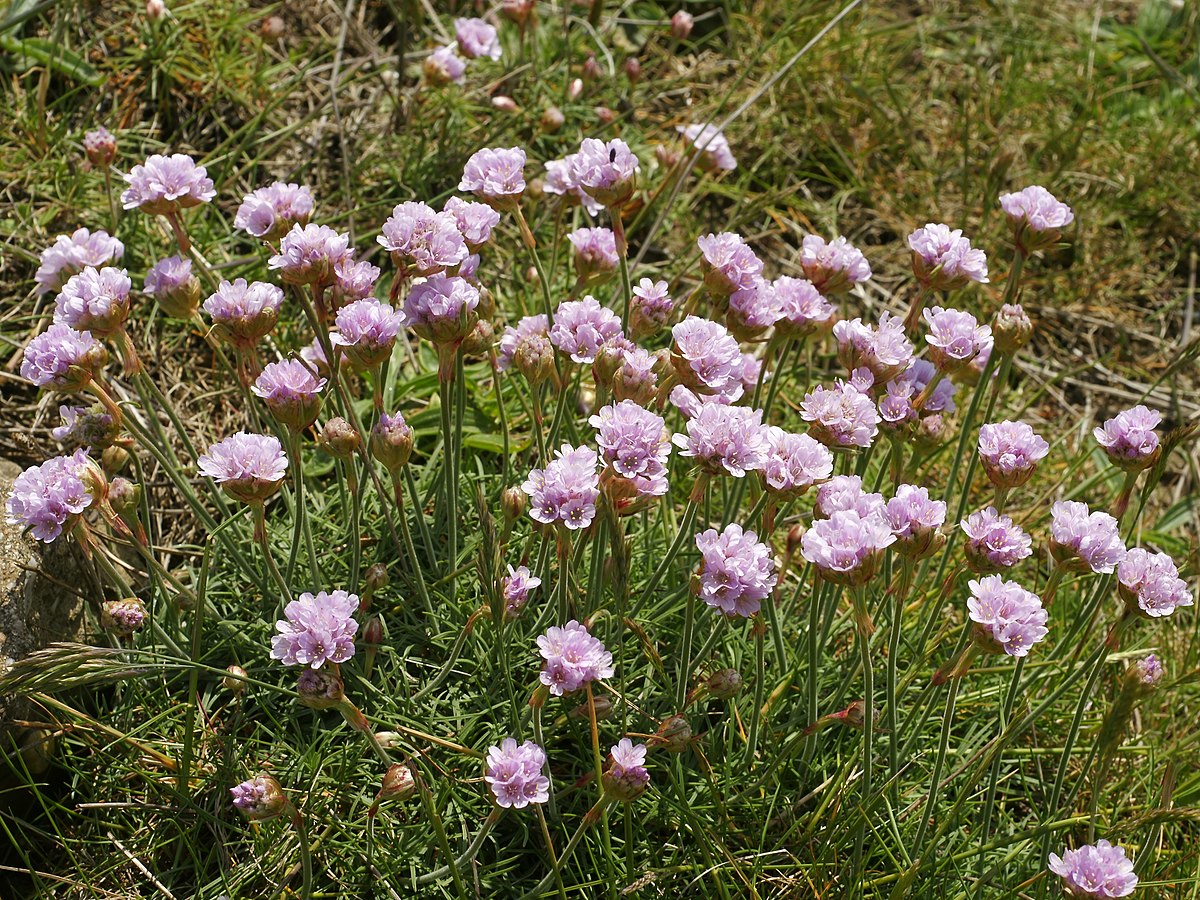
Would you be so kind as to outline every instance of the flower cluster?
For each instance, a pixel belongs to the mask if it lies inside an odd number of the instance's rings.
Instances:
[[[814,565],[825,579],[837,584],[864,585],[875,574],[884,550],[895,542],[895,537],[890,527],[879,514],[869,514],[864,516],[853,510],[839,510],[831,514],[829,518],[817,520],[801,539],[801,552],[804,559]]]
[[[286,473],[289,462],[280,442],[275,436],[239,432],[209,447],[206,453],[199,456],[197,462],[200,473],[216,481],[225,491],[238,500],[251,504],[261,503],[278,490]]]
[[[697,244],[701,252],[705,285],[716,297],[727,297],[738,291],[753,288],[762,277],[763,263],[739,235],[725,232],[705,236],[698,239]]]
[[[991,505],[971,514],[959,524],[967,539],[964,549],[968,564],[977,574],[990,574],[1009,568],[1032,555],[1032,538],[1017,525],[1010,517],[1002,515]]]
[[[737,162],[733,154],[728,141],[723,132],[714,125],[705,123],[677,126],[676,130],[700,153],[699,160],[700,167],[705,170],[734,171],[737,167]]]
[[[740,525],[730,523],[721,533],[713,528],[696,535],[695,544],[701,555],[701,564],[695,583],[698,595],[711,607],[729,617],[739,616],[749,617],[759,613],[761,601],[769,597],[777,582],[775,564],[769,547],[758,540],[757,533],[750,531],[744,531]]]
[[[69,235],[58,235],[53,244],[42,252],[39,267],[34,276],[37,292],[43,294],[57,290],[67,279],[88,267],[99,268],[120,261],[124,254],[124,243],[102,230],[92,232],[85,228],[79,228]]]
[[[489,786],[497,805],[503,808],[521,809],[532,803],[546,803],[549,798],[549,778],[541,773],[546,765],[546,755],[540,746],[530,740],[518,745],[515,739],[507,738],[498,745],[488,749],[485,781]]]
[[[453,212],[437,212],[425,203],[406,201],[396,206],[383,225],[377,241],[389,254],[402,275],[427,276],[457,267],[467,259],[470,252]]]
[[[302,431],[314,423],[320,410],[320,393],[327,383],[326,379],[315,374],[304,361],[296,359],[288,359],[266,365],[251,388],[252,392],[263,400],[275,418],[296,431]]]
[[[285,620],[277,621],[276,628],[279,633],[272,639],[271,657],[288,666],[300,665],[319,670],[325,663],[339,664],[350,659],[355,652],[354,637],[359,625],[353,617],[359,607],[359,597],[343,590],[336,590],[331,593],[321,591],[315,595],[305,592],[284,607]]]
[[[55,302],[54,321],[68,325],[79,331],[90,331],[104,338],[121,328],[129,314],[131,281],[125,270],[109,267],[98,269],[90,267],[70,277],[63,286]]]
[[[670,453],[671,445],[664,419],[631,400],[626,399],[602,408],[588,420],[597,432],[596,439],[602,458],[610,470],[640,496],[663,496],[668,488],[666,464]]]
[[[621,802],[628,802],[643,794],[649,784],[650,776],[645,764],[647,751],[646,744],[635,744],[628,738],[623,738],[610,749],[609,764],[602,774],[603,787],[606,794]]]
[[[561,302],[555,313],[549,336],[554,347],[577,363],[592,364],[601,346],[611,339],[622,335],[621,318],[602,305],[591,295],[587,295],[582,300]]]
[[[839,381],[831,389],[820,385],[806,395],[801,404],[801,418],[810,423],[809,433],[815,438],[830,447],[869,447],[878,433],[879,414],[871,398],[851,384]]]
[[[501,578],[501,590],[505,606],[504,614],[507,619],[515,619],[521,612],[528,601],[530,592],[542,584],[541,579],[533,576],[527,566],[521,566],[514,568],[508,565],[508,575]]]
[[[672,440],[680,449],[681,456],[694,458],[703,472],[714,476],[723,472],[742,478],[747,472],[762,469],[766,462],[768,445],[766,433],[762,425],[762,411],[714,403],[706,403],[685,424],[686,434],[675,433]]]
[[[900,554],[913,558],[922,558],[931,552],[937,539],[938,529],[945,523],[947,508],[946,502],[931,499],[927,488],[902,483],[896,489],[895,496],[886,503],[884,515],[896,538],[896,549]]]
[[[969,282],[988,283],[988,270],[985,252],[972,247],[970,242],[959,229],[951,230],[947,225],[930,223],[912,233],[906,238],[912,254],[913,273],[927,290],[941,292],[959,289]]]
[[[546,686],[551,694],[558,696],[573,693],[591,682],[608,678],[614,674],[612,655],[605,648],[602,642],[590,634],[587,628],[574,619],[563,626],[549,628],[545,634],[537,638],[537,643],[544,665],[539,677],[541,683]]]
[[[1085,845],[1076,850],[1066,850],[1061,857],[1053,852],[1049,856],[1049,870],[1062,878],[1064,891],[1072,897],[1116,898],[1131,895],[1138,884],[1138,878],[1133,869],[1133,861],[1127,857],[1124,848],[1113,845],[1107,840],[1101,839],[1094,845]]]
[[[338,311],[335,321],[336,330],[330,334],[331,345],[342,347],[345,355],[361,370],[371,370],[388,358],[399,334],[405,323],[405,314],[374,298],[351,302]]]
[[[178,153],[168,156],[156,154],[147,158],[143,164],[135,165],[129,174],[123,176],[130,186],[120,196],[125,209],[139,208],[150,215],[167,215],[211,201],[216,195],[213,182],[208,176],[204,166],[197,165],[190,156]]]
[[[829,478],[833,470],[833,454],[828,448],[807,434],[794,434],[776,426],[770,426],[767,430],[767,456],[762,468],[762,477],[768,490],[787,500],[794,499],[811,487]]]
[[[1179,577],[1178,569],[1170,556],[1163,552],[1153,553],[1142,548],[1132,548],[1126,552],[1117,564],[1118,590],[1129,608],[1151,618],[1169,617],[1178,607],[1193,605],[1192,593],[1185,581]]]
[[[1016,657],[1026,656],[1032,646],[1043,639],[1048,632],[1046,625],[1048,615],[1039,597],[1023,588],[1015,582],[1005,580],[998,575],[992,575],[968,582],[971,596],[967,603],[970,618],[975,624],[975,639],[979,645],[990,652],[1007,654]]]
[[[1085,503],[1074,501],[1061,501],[1054,504],[1051,510],[1051,551],[1056,561],[1069,571],[1090,571],[1098,573],[1111,573],[1127,552],[1120,536],[1117,519],[1105,512],[1092,512]]]
[[[564,443],[545,468],[531,470],[527,479],[522,485],[522,489],[530,498],[530,517],[546,525],[560,524],[571,531],[589,526],[596,514],[596,502],[599,496],[599,479],[596,471],[598,454],[588,447],[574,448]]]
[[[980,429],[978,443],[979,456],[988,477],[997,487],[1010,488],[1025,484],[1034,473],[1037,463],[1048,455],[1049,445],[1024,422],[1005,421],[999,423],[983,425]]]
[[[83,448],[68,456],[53,457],[40,465],[28,468],[13,480],[12,490],[6,505],[6,520],[11,524],[18,524],[37,540],[46,543],[54,542],[64,531],[69,531],[87,508],[93,504],[94,498],[89,482],[93,480],[90,474],[94,465]]]
[[[40,387],[54,390],[69,391],[82,387],[92,376],[95,370],[107,361],[107,353],[102,344],[87,331],[77,331],[64,323],[52,323],[46,330],[26,345],[20,370],[22,376]]]
[[[870,266],[863,254],[843,237],[838,237],[828,242],[819,235],[807,235],[802,241],[800,262],[805,275],[824,296],[832,296],[846,291],[855,285],[870,279],[872,274]]]
[[[265,240],[279,240],[295,225],[307,225],[313,210],[313,198],[308,187],[293,183],[276,182],[266,187],[260,188],[245,196],[235,215],[234,226],[252,236]]]
[[[1155,430],[1162,421],[1161,414],[1142,405],[1137,405],[1118,414],[1093,430],[1094,437],[1115,465],[1130,471],[1138,471],[1153,464],[1159,453],[1159,437]]]

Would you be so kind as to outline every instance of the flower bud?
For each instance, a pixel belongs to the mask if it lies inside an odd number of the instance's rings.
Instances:
[[[115,444],[104,449],[101,455],[101,467],[104,473],[111,476],[124,470],[130,459],[129,452],[119,445]]]
[[[572,80],[569,86],[568,93],[569,99],[574,100],[578,99],[581,95],[583,90],[583,81],[578,78]]]
[[[660,144],[655,147],[655,156],[659,163],[663,168],[670,169],[679,164],[682,155],[676,149],[664,144]]]
[[[554,349],[548,338],[543,335],[532,335],[519,343],[513,355],[513,366],[533,385],[538,385],[554,371]]]
[[[226,668],[226,674],[222,679],[222,686],[227,690],[236,695],[241,695],[245,690],[247,686],[245,680],[248,676],[247,671],[242,667],[236,664],[232,664]]]
[[[727,700],[736,695],[741,689],[743,680],[738,670],[731,668],[725,668],[716,671],[707,679],[706,686],[710,694],[718,699]]]
[[[97,168],[106,168],[111,164],[116,154],[116,142],[114,137],[104,126],[93,131],[86,133],[83,140],[84,151],[89,163]]]
[[[506,524],[510,525],[523,515],[527,507],[527,496],[519,487],[511,486],[503,490],[501,497],[501,504],[505,516]]]
[[[615,121],[617,115],[615,111],[608,107],[602,105],[595,107],[594,112],[598,122],[602,125],[608,125]]]
[[[147,613],[143,602],[135,597],[105,601],[101,608],[101,624],[106,630],[123,637],[127,637],[141,630],[144,625]]]
[[[127,515],[136,516],[139,508],[142,495],[141,486],[134,483],[123,477],[116,477],[110,482],[108,490],[108,501],[113,510],[119,515]]]
[[[551,107],[547,108],[543,113],[540,120],[540,125],[543,131],[550,133],[556,132],[562,127],[565,122],[565,117],[562,111],[557,107]]]
[[[370,438],[370,451],[373,457],[380,462],[391,472],[398,470],[407,463],[411,455],[414,439],[413,432],[399,412],[393,415],[382,414],[372,430]]]
[[[279,16],[269,16],[262,21],[261,28],[261,33],[264,39],[269,40],[277,40],[282,37],[286,29],[286,25],[283,19]]]
[[[253,778],[230,789],[234,805],[244,816],[253,821],[262,821],[280,816],[291,807],[278,781],[272,776],[265,773],[261,773]]]
[[[667,752],[680,753],[687,749],[693,736],[691,727],[687,719],[681,715],[672,715],[662,721],[652,741]]]
[[[1028,315],[1020,304],[1005,304],[996,312],[992,325],[992,334],[996,351],[1005,355],[1013,355],[1028,343],[1033,333],[1033,325]]]
[[[801,523],[797,523],[789,529],[786,539],[786,554],[789,559],[793,558],[800,549],[803,537],[807,529]]]
[[[1146,658],[1137,661],[1126,671],[1126,678],[1135,681],[1141,690],[1149,690],[1159,683],[1165,675],[1165,669],[1160,659],[1155,654],[1150,654]]]
[[[537,285],[539,282],[539,276],[537,268],[531,265],[526,271],[526,281],[531,285]]]
[[[503,95],[498,95],[491,98],[491,103],[494,108],[500,111],[507,112],[516,112],[519,108],[515,101],[510,97]]]
[[[501,7],[503,14],[516,24],[523,30],[535,11],[535,0],[503,0]]]
[[[672,16],[671,23],[671,29],[673,37],[677,40],[682,41],[686,40],[690,35],[694,26],[694,17],[686,11],[681,9]]]
[[[349,459],[359,448],[361,444],[361,439],[356,429],[342,417],[336,417],[329,420],[323,428],[317,444],[330,455],[340,459]]]
[[[461,346],[465,356],[485,356],[494,345],[495,341],[494,325],[487,319],[482,317],[472,330],[464,339]]]
[[[390,580],[387,566],[382,563],[375,563],[370,566],[365,574],[364,583],[367,591],[373,594],[387,587]]]
[[[325,668],[319,669],[306,668],[298,677],[297,686],[300,701],[303,705],[318,710],[328,709],[339,705],[344,699],[344,687],[341,678],[330,669]]]
[[[364,627],[362,641],[365,646],[378,647],[383,642],[383,628],[381,619],[377,616],[374,616],[369,619]]]
[[[382,784],[376,799],[403,799],[413,794],[416,789],[415,780],[412,772],[408,766],[401,764],[394,764],[388,769],[383,777]]]
[[[604,720],[611,716],[613,709],[612,699],[606,694],[594,694],[592,700],[597,721]],[[589,703],[585,700],[569,711],[569,716],[577,719],[590,720]]]
[[[593,80],[597,78],[601,75],[601,69],[594,54],[589,55],[582,68],[582,73],[585,80]]]
[[[924,452],[934,449],[943,443],[948,431],[948,426],[941,414],[935,413],[921,418],[916,429],[914,437],[916,446]]]
[[[642,69],[639,60],[635,57],[630,57],[625,60],[623,68],[626,76],[630,83],[636,83],[641,79]]]
[[[145,9],[148,18],[152,21],[157,21],[162,19],[166,12],[166,6],[163,0],[147,0]]]

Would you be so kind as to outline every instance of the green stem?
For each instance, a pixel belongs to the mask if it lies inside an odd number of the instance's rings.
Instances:
[[[408,563],[415,580],[419,596],[427,612],[433,616],[433,607],[427,589],[423,572],[423,568],[417,556],[415,547],[405,511],[404,490],[398,470],[392,470],[390,473],[398,516],[400,532],[408,558]]]
[[[694,635],[696,598],[695,592],[689,589],[686,593],[684,623],[679,662],[679,671],[676,689],[676,710],[681,712],[685,706],[688,692],[691,652]]]
[[[410,466],[404,466],[404,475],[407,489],[414,509],[414,513],[426,555],[426,560],[432,564],[435,558],[432,539],[425,517],[421,501],[420,491]]]
[[[265,508],[263,503],[252,504],[252,513],[254,520],[254,537],[263,554],[269,575],[281,592],[285,604],[292,601],[292,595],[287,582],[277,567],[270,549],[265,520]]]
[[[870,652],[870,631],[866,624],[869,620],[865,587],[856,587],[853,592],[853,599],[857,621],[856,636],[863,673],[864,685],[864,698],[862,777],[861,793],[863,808],[863,814],[856,827],[854,847],[855,872],[862,872],[862,858],[872,795],[874,721],[874,688],[873,669]]]
[[[455,480],[454,449],[454,428],[452,420],[451,397],[452,381],[443,379],[438,385],[441,396],[441,419],[443,439],[443,458],[442,463],[444,479],[443,518],[447,532],[448,548],[447,554],[448,558],[447,567],[449,572],[453,573],[457,566],[457,486]],[[455,595],[455,578],[451,575],[447,589],[452,602]]]
[[[533,889],[522,896],[519,900],[533,900],[541,895],[551,881],[561,877],[561,870],[574,852],[587,829],[597,822],[603,817],[610,801],[603,796],[587,813],[559,857],[551,873],[547,874]]]
[[[709,476],[701,473],[685,508],[675,539],[665,555],[655,570],[647,586],[642,592],[638,602],[633,605],[631,615],[636,617],[645,599],[653,596],[655,590],[687,540],[692,537],[691,528],[706,490]]]
[[[747,745],[746,768],[752,768],[756,760],[765,690],[766,675],[765,666],[765,646],[764,638],[761,632],[756,632],[755,639],[756,680],[750,722],[747,739]]]
[[[502,811],[498,808],[492,810],[485,819],[479,831],[472,840],[462,855],[452,861],[445,866],[420,876],[415,880],[418,885],[430,884],[449,875],[458,868],[466,865],[473,860],[478,853],[485,840],[499,820]]]
[[[293,473],[294,497],[292,545],[290,549],[286,572],[286,581],[291,584],[302,536],[306,546],[311,580],[314,587],[322,584],[317,557],[308,521],[305,501],[303,475],[303,461],[301,435],[293,430],[290,435],[291,468]]]

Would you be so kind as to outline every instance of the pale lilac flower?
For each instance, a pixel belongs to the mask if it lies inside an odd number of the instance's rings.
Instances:
[[[616,400],[630,400],[641,405],[649,404],[657,395],[658,389],[657,369],[660,357],[638,346],[624,353],[620,364],[613,373],[610,388]]]
[[[131,282],[126,270],[106,266],[99,270],[89,267],[67,280],[55,301],[54,321],[68,325],[79,331],[90,331],[102,337],[111,335],[122,327],[129,314]]]
[[[776,298],[780,308],[781,317],[776,323],[776,332],[785,337],[803,337],[823,329],[830,323],[835,314],[835,309],[809,280],[788,276],[781,276],[773,282]]]
[[[560,160],[553,160],[545,162],[545,171],[544,188],[545,192],[563,197],[565,200],[582,204],[589,214],[596,216],[605,208],[581,188],[574,174],[575,160],[579,154],[571,154]]]
[[[281,815],[290,805],[277,780],[268,774],[262,773],[230,789],[233,805],[250,820],[255,821],[267,820]]]
[[[918,414],[912,403],[938,373],[933,364],[923,359],[913,359],[909,369],[885,384],[885,396],[879,400],[879,411],[882,425],[895,429],[916,418]],[[953,399],[958,389],[954,382],[940,377],[920,412],[924,416],[934,413],[953,413],[956,407]]]
[[[335,321],[337,330],[330,334],[331,345],[342,347],[346,357],[362,370],[371,370],[389,357],[398,335],[405,324],[405,314],[375,298],[353,301],[338,311]]]
[[[899,376],[909,368],[913,358],[913,347],[907,338],[902,320],[885,311],[881,316],[877,328],[863,322],[861,318],[840,321],[833,326],[833,333],[838,343],[838,359],[849,371],[864,366],[872,373],[876,382],[883,383]]]
[[[74,407],[62,405],[58,408],[62,424],[52,429],[52,437],[66,448],[73,451],[78,448],[89,448],[95,451],[101,451],[113,444],[120,434],[120,425],[102,405],[97,404],[90,408],[79,406]]]
[[[331,370],[321,341],[319,336],[299,351],[299,357],[311,366],[317,373],[323,376],[331,376]],[[345,348],[335,345],[330,345],[337,357],[339,366],[347,364]]]
[[[1157,458],[1159,449],[1159,437],[1155,430],[1162,420],[1160,413],[1139,404],[1118,414],[1093,431],[1094,437],[1115,464],[1130,471],[1137,471],[1152,465]]]
[[[349,303],[371,297],[381,272],[380,268],[365,260],[356,261],[351,253],[334,264],[334,280],[327,295],[327,301],[330,308],[335,311],[339,310]]]
[[[571,176],[583,191],[607,208],[616,209],[628,201],[634,191],[640,166],[637,158],[622,139],[613,139],[607,142],[593,138],[583,139],[579,152],[573,156]]]
[[[434,86],[439,86],[452,83],[461,83],[464,79],[466,67],[466,62],[458,53],[457,44],[442,46],[435,50],[426,57],[423,63],[423,73],[427,81]]]
[[[735,400],[741,393],[741,377],[744,363],[737,340],[719,323],[693,316],[689,316],[672,328],[673,341],[671,358],[676,374],[684,386],[700,393],[724,394]]]
[[[577,277],[583,283],[597,283],[607,280],[615,273],[620,263],[613,230],[602,227],[577,229],[566,236],[574,249],[574,264]]]
[[[668,401],[679,411],[686,421],[695,417],[704,406],[710,403],[717,403],[723,405],[729,405],[729,401],[721,395],[700,395],[681,385],[676,385],[670,390]]]
[[[203,307],[213,320],[214,330],[222,337],[237,345],[247,346],[256,341],[271,330],[276,323],[284,297],[282,290],[274,285],[262,282],[247,283],[245,279],[239,278],[233,282],[221,281],[215,293],[205,300]]]
[[[777,583],[776,567],[769,546],[758,541],[756,532],[744,531],[739,524],[730,524],[720,533],[714,528],[695,535],[695,543],[701,555],[701,563],[695,586],[697,593],[707,605],[729,617],[739,616],[749,617],[759,612],[762,600],[770,596]]]
[[[521,809],[532,803],[542,804],[548,802],[550,781],[548,777],[542,774],[547,762],[546,755],[540,746],[531,741],[526,741],[519,746],[514,738],[506,738],[497,746],[490,747],[487,756],[487,767],[485,778],[499,807]]]
[[[360,599],[358,595],[335,589],[332,593],[321,591],[315,595],[306,592],[287,604],[284,610],[285,620],[276,621],[277,634],[272,639],[271,657],[289,666],[298,665],[319,669],[326,663],[340,664],[350,659],[355,652],[354,637],[359,625],[353,617],[358,610]]]
[[[987,259],[984,251],[972,247],[970,242],[959,229],[951,230],[947,225],[930,223],[911,233],[907,239],[912,255],[912,265],[915,276],[930,291],[946,291],[959,289],[969,282],[988,283]]]
[[[708,170],[734,171],[737,167],[737,163],[726,138],[722,131],[712,124],[691,124],[684,126],[677,126],[676,130],[697,149],[701,151],[699,160],[701,169]]]
[[[283,280],[291,284],[304,285],[312,284],[327,286],[334,281],[335,266],[351,255],[348,234],[340,234],[327,226],[312,224],[295,224],[282,238],[278,254],[270,257],[268,261],[268,269],[279,270]]]
[[[526,161],[525,151],[518,147],[506,148],[484,148],[473,154],[467,161],[462,178],[458,186],[459,190],[473,193],[482,201],[499,209],[513,208],[526,187],[523,171]]]
[[[891,529],[880,515],[861,516],[853,510],[841,510],[824,519],[816,520],[801,538],[801,552],[804,559],[816,566],[824,578],[837,584],[860,585],[866,583],[875,573],[883,551],[896,541]]]
[[[521,488],[530,498],[530,517],[544,524],[560,524],[570,530],[579,530],[590,525],[596,514],[596,502],[599,496],[599,480],[597,472],[597,453],[586,446],[574,448],[564,443],[544,469],[533,468]]]
[[[1065,850],[1061,858],[1052,852],[1049,856],[1048,869],[1063,879],[1063,889],[1069,896],[1111,898],[1123,897],[1132,894],[1138,883],[1138,878],[1133,869],[1133,860],[1128,858],[1123,848],[1101,839],[1094,845],[1085,845],[1076,850]]]
[[[1035,433],[1029,425],[1022,422],[1005,421],[981,426],[978,441],[978,452],[988,478],[998,487],[1007,488],[1017,487],[1026,483],[1033,474],[1039,461],[1047,456],[1049,449],[1047,442]]]
[[[1013,230],[1018,247],[1028,253],[1053,245],[1061,238],[1063,230],[1074,221],[1073,211],[1068,205],[1056,199],[1051,193],[1041,186],[1035,185],[1024,188],[1020,192],[1000,194],[999,203]]]
[[[762,468],[762,476],[768,491],[779,495],[780,499],[791,500],[801,495],[809,488],[829,478],[833,470],[833,455],[829,449],[809,435],[790,433],[777,426],[770,426],[767,430],[768,447],[766,460]]]
[[[313,211],[313,199],[309,188],[295,183],[276,182],[268,186],[260,188],[245,196],[235,215],[234,227],[265,240],[275,240],[281,238],[295,225],[307,225]]]
[[[39,465],[28,468],[13,480],[11,493],[6,504],[6,521],[11,524],[18,524],[38,541],[50,544],[65,531],[70,531],[94,499],[89,487],[94,477],[90,472],[94,465],[82,447],[69,456],[54,457]]]
[[[1187,584],[1179,575],[1177,567],[1169,555],[1162,552],[1152,553],[1142,548],[1131,548],[1117,564],[1118,590],[1127,607],[1152,618],[1168,617],[1179,607],[1193,605],[1192,593]]]
[[[523,609],[528,600],[530,592],[542,584],[541,579],[534,577],[526,566],[520,566],[515,569],[510,565],[508,569],[508,575],[501,578],[501,589],[505,607],[505,617],[510,620],[515,619]]]
[[[276,419],[297,431],[302,431],[314,423],[319,412],[321,404],[320,393],[327,384],[326,379],[314,375],[307,364],[297,359],[286,359],[266,365],[252,386],[250,391],[264,400],[268,408]]]
[[[546,314],[540,314],[524,317],[519,320],[516,327],[510,326],[506,327],[498,343],[498,353],[497,366],[502,371],[506,371],[512,367],[517,349],[524,342],[533,337],[548,338],[549,332],[548,320]]]
[[[457,44],[463,57],[470,59],[485,57],[495,60],[500,59],[502,53],[496,28],[482,19],[476,18],[457,18],[454,23]]]
[[[801,417],[810,423],[809,432],[813,437],[830,447],[869,447],[878,432],[879,415],[870,397],[849,384],[839,381],[831,388],[819,386],[805,396],[801,404]]]
[[[822,294],[828,297],[848,290],[855,285],[871,278],[871,268],[863,254],[842,236],[828,242],[818,235],[807,235],[802,242],[800,262],[806,276]]]
[[[500,222],[500,213],[487,204],[451,197],[444,204],[443,211],[453,215],[458,228],[463,237],[470,252],[474,253],[491,240],[493,230]]]
[[[420,336],[437,345],[451,345],[461,341],[473,328],[480,299],[479,290],[464,279],[439,275],[431,275],[423,282],[414,286],[405,300],[404,309],[406,324]]]
[[[931,499],[927,488],[900,483],[893,498],[887,501],[884,516],[897,539],[896,550],[902,555],[914,558],[921,558],[929,554],[938,541],[938,529],[945,523],[947,508],[946,502]]]
[[[102,126],[92,131],[86,132],[82,142],[86,157],[90,163],[98,168],[104,168],[110,165],[116,154],[116,139],[108,129]]]
[[[686,434],[675,433],[672,440],[680,449],[680,456],[693,457],[703,472],[714,475],[725,472],[736,477],[742,477],[748,472],[762,469],[767,462],[768,446],[766,432],[762,425],[762,411],[713,403],[706,403],[685,423]]]
[[[762,276],[763,263],[738,234],[727,232],[699,237],[697,244],[701,252],[705,286],[717,297],[726,297],[737,291],[753,287]]]
[[[153,297],[165,314],[176,318],[190,319],[194,316],[200,300],[200,283],[193,273],[191,260],[177,255],[157,261],[146,274],[143,293]]]
[[[951,374],[959,372],[971,363],[974,358],[986,350],[990,354],[993,339],[989,325],[980,325],[973,315],[957,310],[934,307],[924,310],[923,314],[928,326],[928,333],[925,338],[930,348],[930,359],[941,371]]]
[[[393,261],[403,275],[425,276],[455,268],[466,260],[469,251],[454,215],[448,212],[438,213],[426,204],[413,201],[406,201],[396,206],[382,227],[382,232],[377,238],[378,243],[390,252]]]
[[[630,484],[639,496],[663,496],[667,491],[667,461],[672,447],[663,418],[629,399],[620,401],[603,407],[588,420],[597,432],[596,439],[601,456],[609,470]]]
[[[675,305],[669,293],[669,284],[665,281],[653,281],[648,278],[642,278],[632,290],[630,314],[630,332],[635,340],[657,333],[665,326]]]
[[[151,215],[170,215],[212,200],[216,195],[212,180],[208,177],[205,167],[197,165],[190,156],[176,153],[169,157],[157,154],[149,156],[143,164],[135,165],[129,174],[123,176],[130,186],[121,195],[122,206],[127,210],[137,208]]]
[[[1133,674],[1143,685],[1152,686],[1158,683],[1165,675],[1165,668],[1159,658],[1154,654],[1150,654],[1146,657],[1134,663],[1131,667]]]
[[[214,480],[234,498],[250,504],[262,503],[279,488],[287,470],[289,462],[280,442],[275,436],[239,432],[209,447],[207,452],[199,456],[197,463],[201,474]]]
[[[1033,645],[1043,639],[1048,632],[1046,625],[1048,614],[1038,596],[1026,590],[1015,582],[1005,580],[998,575],[992,575],[968,582],[971,596],[967,603],[970,620],[975,623],[974,636],[977,643],[989,652],[1005,654],[1016,657],[1026,656]]]
[[[645,792],[650,780],[650,776],[645,764],[647,748],[644,744],[633,744],[629,738],[622,738],[610,751],[608,768],[604,770],[602,777],[603,788],[606,794],[622,802],[630,802]]]
[[[734,292],[729,296],[726,320],[728,327],[733,334],[743,339],[749,340],[760,335],[781,319],[783,314],[782,305],[771,282],[759,278],[750,286]]]
[[[611,339],[622,335],[621,321],[619,316],[603,306],[591,295],[587,295],[580,301],[565,301],[559,305],[549,332],[550,339],[557,350],[570,356],[574,362],[587,364],[593,363],[602,345]]]
[[[609,678],[614,674],[611,654],[605,648],[602,642],[590,634],[585,626],[574,619],[562,627],[552,627],[537,639],[540,655],[546,661],[538,679],[548,687],[551,694],[561,696],[571,693],[594,681]]]
[[[967,539],[964,549],[970,569],[980,574],[994,573],[1011,567],[1032,555],[1032,538],[1017,525],[1010,517],[999,514],[994,507],[990,506],[971,514],[959,524]]]
[[[814,519],[829,518],[835,513],[848,510],[856,512],[862,519],[871,516],[884,517],[886,509],[886,501],[881,493],[864,491],[862,477],[855,475],[838,475],[829,479],[818,488],[814,507]]]
[[[89,381],[96,369],[105,363],[108,355],[102,344],[87,331],[80,332],[63,323],[52,323],[45,331],[31,340],[25,349],[20,370],[21,375],[38,386],[53,390],[68,391],[79,389]]]
[[[1058,563],[1070,571],[1090,571],[1098,573],[1111,573],[1127,552],[1120,536],[1117,519],[1105,512],[1091,512],[1085,503],[1076,501],[1059,501],[1052,506],[1051,540],[1050,545],[1052,554]]]
[[[38,294],[44,294],[56,290],[71,276],[90,266],[96,268],[120,261],[124,253],[123,243],[103,230],[91,232],[86,228],[80,228],[69,235],[61,234],[56,237],[54,243],[41,253],[39,266],[34,277]]]

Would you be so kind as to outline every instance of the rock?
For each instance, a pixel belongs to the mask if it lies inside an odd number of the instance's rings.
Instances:
[[[0,515],[0,673],[14,662],[52,642],[74,640],[79,636],[83,622],[83,602],[77,594],[64,587],[86,590],[93,582],[84,569],[79,549],[71,542],[62,540],[46,545],[22,534],[20,526],[7,523]],[[7,735],[13,721],[27,715],[26,705],[17,698],[0,696],[0,735]],[[0,501],[7,501],[13,480],[22,468],[6,460],[0,460]]]

